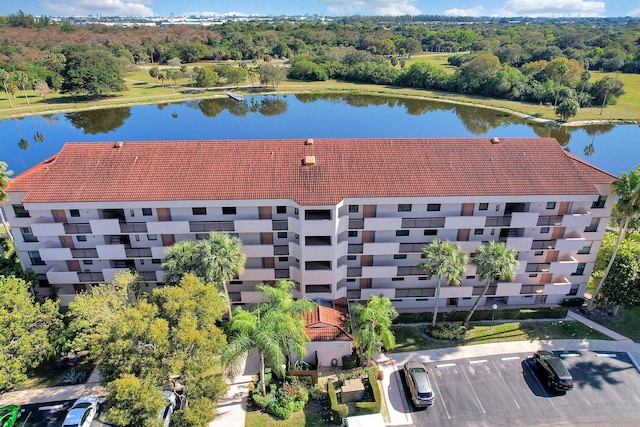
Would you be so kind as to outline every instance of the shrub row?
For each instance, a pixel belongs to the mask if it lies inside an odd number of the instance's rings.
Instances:
[[[375,371],[369,370],[368,374],[368,378],[374,399],[374,402],[356,402],[356,414],[358,415],[378,413],[381,411],[382,400],[381,399],[381,393],[377,379],[377,375]]]
[[[342,419],[347,417],[349,410],[346,404],[338,404],[337,394],[334,387],[332,379],[327,382],[328,393],[330,401],[330,408],[332,412],[334,420],[337,424],[342,424]]]
[[[546,307],[526,309],[479,310],[475,312],[472,318],[473,321],[491,320],[493,318],[497,320],[515,320],[538,319],[557,319],[566,317],[568,308],[564,306],[562,307]],[[420,313],[401,313],[394,321],[395,324],[413,323],[426,323],[431,321],[433,315],[432,312],[422,312]],[[440,312],[437,317],[438,322],[462,322],[468,313],[468,311],[454,311],[450,312]]]
[[[435,326],[427,326],[425,330],[426,334],[436,339],[447,340],[460,340],[464,339],[466,334],[467,330],[464,325],[459,325],[451,323],[440,323]]]

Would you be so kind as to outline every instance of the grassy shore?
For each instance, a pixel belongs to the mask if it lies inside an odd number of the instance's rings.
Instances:
[[[10,107],[5,93],[0,92],[0,119],[16,118],[34,115],[43,115],[103,108],[165,103],[225,96],[225,88],[216,88],[205,90],[193,88],[187,78],[178,79],[175,88],[166,81],[156,83],[147,70],[137,69],[126,74],[125,81],[129,90],[98,99],[89,99],[71,95],[52,93],[44,99],[38,96],[34,91],[18,92]],[[456,103],[494,109],[534,120],[554,122],[558,119],[551,108],[534,104],[426,90],[354,83],[331,80],[324,82],[308,82],[284,81],[277,89],[263,88],[248,82],[233,90],[241,94],[252,95],[286,93],[339,93],[407,97]],[[579,125],[594,122],[640,123],[640,74],[619,74],[618,76],[625,84],[626,94],[621,97],[616,105],[608,106],[600,115],[600,108],[584,108],[565,125]],[[446,68],[446,61],[442,55],[416,57],[412,61],[424,60],[435,62]],[[592,81],[602,78],[606,73],[592,72]],[[192,64],[202,66],[207,64]]]

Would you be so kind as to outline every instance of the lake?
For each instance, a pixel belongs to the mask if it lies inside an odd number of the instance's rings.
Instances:
[[[582,127],[564,127],[536,124],[505,113],[487,109],[430,101],[382,96],[331,94],[248,96],[243,103],[226,98],[207,99],[165,104],[106,109],[4,120],[0,122],[0,134],[2,138],[0,157],[16,175],[59,151],[65,142],[160,140],[268,139],[421,137],[432,138],[491,137],[554,137],[566,149],[595,165],[614,174],[633,169],[640,163],[640,125],[597,125]]]

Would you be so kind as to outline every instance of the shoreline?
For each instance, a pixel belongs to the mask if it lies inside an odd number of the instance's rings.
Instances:
[[[373,96],[385,96],[438,102],[464,106],[488,109],[503,112],[533,122],[563,127],[577,127],[606,124],[625,125],[640,125],[640,120],[628,119],[598,119],[567,121],[539,117],[509,108],[481,103],[456,100],[451,98],[399,92],[383,88],[370,90],[361,88],[356,92],[351,88],[330,87],[321,89],[317,88],[287,88],[281,89],[253,88],[249,86],[231,87],[222,87],[211,89],[194,90],[193,88],[182,86],[183,93],[163,94],[156,97],[145,97],[124,99],[110,102],[110,98],[104,98],[93,101],[80,102],[69,108],[64,108],[62,104],[50,104],[52,108],[42,105],[4,109],[0,109],[0,121],[11,119],[20,119],[33,116],[41,116],[113,108],[133,107],[143,105],[157,105],[165,103],[174,103],[203,99],[227,98],[226,90],[233,90],[245,96],[261,96],[270,95],[315,93],[364,95]],[[398,88],[413,90],[408,88]]]

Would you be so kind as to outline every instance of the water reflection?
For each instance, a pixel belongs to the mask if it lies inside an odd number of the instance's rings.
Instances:
[[[131,115],[131,111],[129,107],[123,107],[119,108],[113,108],[75,112],[64,115],[70,123],[76,128],[81,130],[86,134],[92,134],[107,133],[116,129],[124,125],[126,121]]]

